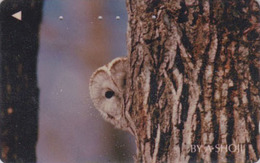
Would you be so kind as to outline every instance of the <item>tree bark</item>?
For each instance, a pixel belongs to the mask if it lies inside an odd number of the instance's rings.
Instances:
[[[125,116],[131,131],[135,137],[137,147],[136,162],[234,162],[243,162],[258,161],[260,154],[259,148],[260,143],[257,137],[259,132],[257,116],[259,112],[260,101],[259,96],[259,31],[259,4],[254,0],[141,0],[127,0],[128,19],[128,33],[127,40],[130,66],[129,70],[127,94],[125,98]]]
[[[28,163],[32,162],[36,162],[36,146],[38,131],[38,117],[39,91],[37,85],[37,77],[36,73],[37,65],[38,39],[39,25],[40,25],[42,9],[42,0],[6,0],[1,3],[0,10],[1,24],[0,35],[1,39],[0,54],[0,121],[0,144],[1,160],[5,162],[24,162]],[[10,16],[18,11],[22,11],[22,22]]]

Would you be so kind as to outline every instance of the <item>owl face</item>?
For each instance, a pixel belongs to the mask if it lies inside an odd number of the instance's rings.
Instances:
[[[96,109],[99,110],[103,117],[110,122],[117,126],[121,123],[119,122],[123,116],[123,96],[125,88],[126,83],[126,79],[127,59],[125,58],[116,58],[108,64],[96,70],[93,74],[90,80],[90,85],[89,87],[90,91],[90,95]]]

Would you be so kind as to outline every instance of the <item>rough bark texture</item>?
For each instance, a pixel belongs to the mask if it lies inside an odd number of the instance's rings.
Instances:
[[[6,0],[1,3],[0,10],[1,21],[0,28],[1,45],[0,48],[0,96],[0,130],[1,128],[0,137],[0,142],[1,160],[6,163],[11,162],[24,162],[28,163],[32,162],[36,162],[36,145],[38,130],[38,95],[39,93],[37,85],[37,76],[36,76],[38,44],[38,36],[39,26],[41,19],[42,0]],[[22,21],[17,20],[10,15],[22,10]]]
[[[253,0],[131,0],[127,0],[127,8],[129,17],[128,26],[128,48],[130,64],[129,73],[128,93],[125,98],[125,116],[136,139],[137,149],[136,162],[172,162],[176,163],[185,162],[243,162],[258,161],[260,153],[259,149],[260,143],[257,139],[258,132],[258,119],[260,102],[259,95],[259,29],[259,4]]]

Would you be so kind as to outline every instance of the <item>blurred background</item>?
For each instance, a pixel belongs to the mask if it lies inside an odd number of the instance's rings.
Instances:
[[[133,157],[135,153],[135,144],[134,139],[129,133],[116,129],[111,125],[102,119],[98,111],[94,108],[90,99],[88,87],[90,76],[97,68],[109,62],[116,57],[126,56],[126,40],[127,18],[125,0],[44,0],[43,17],[40,33],[40,47],[38,61],[38,77],[40,92],[39,136],[37,147],[37,157],[38,163],[74,163],[97,162],[133,162]],[[97,19],[102,16],[102,20]],[[116,19],[117,15],[121,19]]]

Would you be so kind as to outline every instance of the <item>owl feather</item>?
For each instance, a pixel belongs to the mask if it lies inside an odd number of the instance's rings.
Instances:
[[[91,77],[89,86],[90,94],[91,98],[96,109],[100,112],[104,119],[111,123],[118,128],[127,129],[127,123],[126,123],[123,111],[124,102],[123,99],[125,91],[127,72],[127,57],[121,58],[116,58],[106,65],[99,68],[95,71]]]

